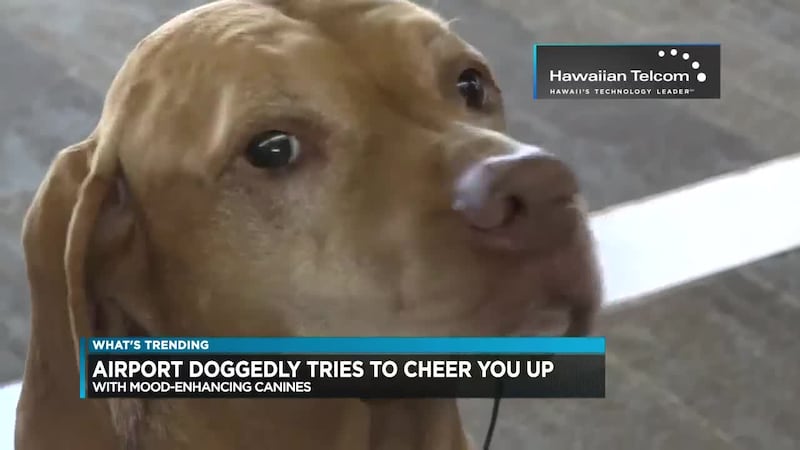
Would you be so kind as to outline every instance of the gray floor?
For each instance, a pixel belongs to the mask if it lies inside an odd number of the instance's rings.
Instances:
[[[677,0],[670,2],[631,0],[438,0],[435,8],[448,18],[461,18],[455,28],[487,54],[495,67],[506,95],[512,134],[564,154],[578,170],[594,210],[649,195],[800,151],[800,2],[793,0]],[[798,450],[800,442],[800,252],[789,253],[670,291],[603,316],[600,333],[609,336],[608,399],[595,401],[507,401],[501,413],[496,449],[685,449]],[[128,50],[141,37],[172,14],[202,2],[194,0],[86,1],[0,0],[0,382],[20,377],[27,338],[27,290],[18,239],[22,214],[55,151],[86,136],[97,120],[104,91]],[[657,101],[531,101],[530,88],[531,43],[540,42],[687,41],[722,42],[723,88],[721,100]],[[490,405],[480,401],[466,401],[467,419],[478,435],[484,432]]]

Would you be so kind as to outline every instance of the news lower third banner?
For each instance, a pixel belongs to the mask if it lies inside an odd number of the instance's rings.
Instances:
[[[226,338],[83,338],[80,344],[80,398],[451,398],[490,398],[498,396],[517,398],[605,398],[605,338],[499,337],[477,338],[354,337]]]

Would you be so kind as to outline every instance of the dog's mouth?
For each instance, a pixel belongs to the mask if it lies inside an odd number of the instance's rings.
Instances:
[[[510,336],[581,336],[589,334],[596,306],[601,300],[602,290],[585,209],[576,197],[563,200],[574,216],[547,226],[563,227],[552,233],[541,236],[536,242],[536,246],[527,248],[528,252],[518,252],[516,257],[505,261],[507,272],[496,273],[490,287],[492,291],[488,297],[495,297],[494,307],[507,308],[511,318]]]

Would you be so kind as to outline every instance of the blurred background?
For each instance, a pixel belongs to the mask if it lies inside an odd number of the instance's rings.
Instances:
[[[505,95],[511,135],[559,153],[579,172],[592,210],[601,211],[799,152],[800,142],[800,1],[792,0],[559,0],[441,0],[421,3],[433,7],[447,19],[459,18],[453,28],[482,51],[493,65]],[[619,305],[602,316],[598,334],[608,336],[607,400],[506,400],[502,406],[493,449],[580,450],[584,449],[791,450],[800,449],[800,251],[788,251]],[[21,378],[27,345],[29,312],[27,284],[19,238],[22,216],[56,151],[85,137],[96,123],[106,89],[128,51],[141,38],[172,15],[204,2],[193,0],[0,0],[0,384]],[[722,42],[722,100],[531,100],[531,44],[536,42]],[[491,407],[488,401],[464,401],[465,419],[477,438],[485,433]],[[758,229],[740,239],[758,239]],[[800,211],[800,201],[784,207]]]

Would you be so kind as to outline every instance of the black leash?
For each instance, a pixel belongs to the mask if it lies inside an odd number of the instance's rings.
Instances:
[[[488,430],[484,441],[483,450],[490,450],[490,447],[499,411],[499,407],[503,391],[503,385],[501,381],[498,381],[496,395],[493,402],[493,406]],[[588,334],[587,326],[585,320],[582,322],[575,323],[575,317],[573,316],[568,330],[564,333],[563,337],[569,337],[584,336]]]
[[[489,450],[491,443],[497,420],[499,411],[499,407],[502,396],[502,382],[498,381],[497,386],[497,392],[493,402],[493,406],[488,430],[484,441],[483,450]]]

